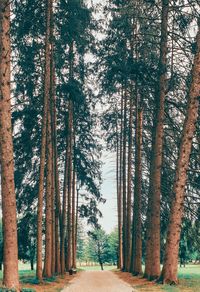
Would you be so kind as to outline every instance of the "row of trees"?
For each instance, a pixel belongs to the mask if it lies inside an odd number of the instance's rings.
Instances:
[[[4,286],[19,290],[18,261],[24,246],[37,247],[37,280],[67,271],[76,265],[77,226],[78,216],[87,217],[88,223],[98,227],[97,217],[101,215],[96,204],[103,201],[100,191],[100,159],[101,147],[98,134],[99,123],[95,107],[98,101],[106,107],[101,119],[101,125],[106,134],[108,148],[116,152],[116,166],[118,217],[119,250],[118,267],[137,275],[142,273],[142,238],[145,243],[145,276],[149,279],[159,278],[162,282],[177,283],[178,252],[180,237],[184,240],[185,232],[180,229],[185,210],[184,224],[194,226],[199,215],[199,143],[200,123],[196,123],[199,109],[200,59],[199,6],[197,0],[127,1],[111,0],[104,7],[104,22],[98,9],[94,20],[91,6],[81,0],[63,0],[56,2],[52,0],[37,1],[1,0],[0,5],[0,152],[3,234]],[[81,185],[83,202],[79,204],[80,196],[76,190],[77,181]],[[24,242],[22,234],[26,234],[30,238],[28,243]],[[163,260],[163,268],[160,272],[160,261]],[[92,56],[92,62],[87,61]],[[19,236],[17,241],[17,227]]]
[[[56,3],[52,0],[38,1],[11,1],[5,0],[0,3],[0,118],[0,153],[3,231],[3,254],[4,276],[3,283],[6,288],[14,288],[19,291],[18,264],[18,258],[33,261],[36,254],[36,276],[39,282],[56,274],[63,274],[70,269],[76,267],[76,253],[78,216],[87,217],[88,223],[97,226],[98,222],[97,216],[102,216],[96,204],[103,201],[100,191],[101,176],[99,159],[101,152],[101,148],[96,131],[97,122],[96,115],[93,110],[96,102],[87,79],[89,68],[85,61],[85,55],[91,51],[90,45],[93,40],[91,29],[94,24],[92,16],[92,9],[88,7],[81,1],[60,1]],[[79,191],[82,187],[81,203]],[[10,87],[13,79],[15,84]]]
[[[118,213],[119,257],[118,266],[125,271],[129,271],[136,275],[142,274],[142,256],[145,258],[145,267],[144,276],[151,280],[156,279],[164,283],[178,283],[177,274],[178,258],[182,221],[184,213],[193,226],[199,215],[199,182],[198,178],[199,160],[199,122],[198,118],[199,106],[200,47],[199,6],[198,1],[171,1],[167,0],[157,1],[113,1],[109,2],[106,12],[108,16],[106,35],[100,46],[99,63],[99,75],[102,87],[102,99],[107,102],[107,107],[102,118],[102,123],[106,136],[108,149],[116,152],[116,170]],[[145,243],[145,251],[142,255],[143,242]],[[162,272],[160,269],[161,259],[163,263]]]

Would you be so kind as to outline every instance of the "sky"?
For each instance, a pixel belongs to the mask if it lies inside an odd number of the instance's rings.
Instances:
[[[106,200],[106,204],[100,204],[99,207],[103,215],[103,219],[102,217],[99,222],[100,222],[104,230],[108,233],[110,233],[117,225],[117,205],[116,184],[116,165],[115,154],[104,150],[102,156],[102,160],[104,164],[102,170],[102,174],[103,182],[101,187],[101,191],[103,196]]]
[[[104,230],[108,233],[110,233],[117,225],[117,208],[116,185],[116,165],[115,154],[110,152],[105,149],[104,148],[101,159],[103,163],[102,172],[102,176],[103,182],[101,188],[101,192],[104,199],[106,199],[106,200],[105,204],[99,204],[99,208],[102,213],[103,217],[99,219],[99,222]],[[92,5],[105,4],[107,0],[86,0],[89,5],[94,4]],[[101,10],[99,11],[96,10],[95,15],[96,19],[104,17]],[[97,33],[96,37],[101,39],[102,35]],[[103,109],[98,107],[98,111],[102,111]],[[87,58],[91,58],[90,54]]]

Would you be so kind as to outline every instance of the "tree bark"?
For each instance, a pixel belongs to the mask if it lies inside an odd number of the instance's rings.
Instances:
[[[142,109],[138,109],[138,105],[136,105],[136,122],[135,145],[135,168],[134,191],[134,199],[133,214],[133,218],[132,241],[133,239],[132,248],[132,264],[131,271],[134,275],[138,275],[142,274],[142,230],[141,213],[141,209],[142,175],[142,139],[143,117],[143,111]]]
[[[67,196],[68,177],[68,172],[69,154],[69,133],[68,135],[69,130],[67,132],[66,154],[65,161],[64,182],[63,191],[63,196],[62,205],[63,203],[62,212],[62,216],[61,235],[61,274],[63,275],[65,271],[65,248],[66,230],[66,214]],[[69,108],[68,110],[68,124],[67,128],[68,130],[69,128]]]
[[[75,201],[76,193],[76,180],[75,163],[75,158],[74,160],[73,175],[72,192],[72,267],[75,268],[76,268],[76,217],[75,219],[76,209]]]
[[[127,120],[127,84],[125,84],[124,103],[123,122],[123,142],[122,161],[122,169],[123,167],[122,174],[122,181],[123,185],[122,189],[123,195],[123,270],[126,270],[126,266],[127,250],[127,244],[126,246],[127,238],[127,207],[126,188],[126,140],[127,134],[126,136]]]
[[[69,102],[69,129],[68,133],[69,137],[69,151],[68,170],[68,198],[67,203],[68,201],[67,208],[68,206],[67,213],[67,252],[66,265],[66,269],[68,272],[72,265],[72,257],[71,252],[72,252],[71,248],[72,240],[72,229],[71,231],[72,225],[72,179],[72,159],[73,137],[72,131],[73,127],[73,103],[71,99]]]
[[[50,36],[50,13],[51,9],[50,8],[52,0],[47,0],[46,5],[46,29],[45,52],[45,65],[44,88],[44,104],[43,108],[42,129],[42,138],[41,142],[40,161],[39,182],[38,199],[37,222],[37,262],[36,275],[38,280],[42,282],[42,222],[43,204],[44,182],[45,156],[46,158],[46,144],[47,122],[47,116],[48,104],[50,88],[50,75],[49,71],[50,67],[50,44],[49,40]]]
[[[43,273],[44,277],[50,278],[52,275],[52,239],[53,241],[52,226],[53,220],[52,216],[53,212],[52,213],[53,208],[52,203],[52,165],[53,167],[52,160],[53,157],[52,152],[52,143],[51,122],[51,118],[50,107],[49,109],[50,104],[48,102],[48,109],[47,130],[47,171],[46,192],[46,208],[45,229],[45,252],[44,269]]]
[[[126,270],[130,272],[131,264],[131,249],[132,239],[131,234],[132,236],[131,229],[131,214],[132,204],[131,206],[132,200],[131,198],[132,194],[132,165],[133,137],[132,138],[133,132],[133,97],[131,92],[129,100],[130,104],[130,110],[129,108],[130,113],[129,118],[129,125],[128,144],[128,169],[127,188],[127,235],[126,250],[127,248],[126,263]]]
[[[3,254],[4,269],[3,276],[3,284],[8,290],[13,288],[19,291],[18,264],[17,228],[16,207],[15,187],[14,180],[14,168],[13,145],[12,135],[11,112],[11,102],[10,79],[10,57],[11,53],[10,38],[10,3],[6,0],[1,0],[0,5],[0,146],[1,168],[2,203],[3,231],[3,239],[4,243]]]
[[[176,173],[173,188],[173,198],[171,206],[170,217],[168,228],[164,262],[162,271],[161,276],[159,280],[165,283],[175,284],[178,283],[177,273],[178,265],[178,256],[180,237],[182,218],[184,214],[184,209],[185,187],[187,179],[187,171],[189,163],[191,151],[192,144],[192,140],[195,132],[196,127],[196,123],[198,115],[199,106],[200,90],[200,23],[199,25],[197,36],[197,51],[194,60],[194,64],[192,72],[192,80],[190,88],[187,112],[184,124],[181,141],[180,145],[179,154],[176,166]]]
[[[164,107],[165,98],[166,94],[167,54],[167,32],[168,20],[169,4],[169,0],[162,0],[162,9],[161,32],[160,57],[159,68],[159,83],[158,98],[156,101],[157,108],[156,109],[156,115],[152,146],[152,158],[150,171],[150,176],[149,199],[150,205],[148,211],[150,216],[148,226],[149,230],[147,231],[148,235],[147,244],[147,249],[146,254],[147,254],[145,266],[145,276],[151,280],[158,278],[160,274],[160,209],[161,187],[161,176],[162,160],[163,138]]]
[[[120,127],[120,133],[118,133],[118,123],[117,126],[117,166],[116,164],[117,170],[117,192],[118,220],[118,268],[121,269],[122,269],[123,265],[123,255],[122,250],[123,252],[122,243],[122,128],[123,128],[122,124],[123,118],[122,120],[123,110],[123,95],[121,98],[121,108]],[[118,122],[118,116],[117,118],[117,124]]]

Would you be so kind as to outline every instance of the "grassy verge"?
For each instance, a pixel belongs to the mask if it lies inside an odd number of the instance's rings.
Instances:
[[[195,291],[195,292],[199,291],[200,292],[200,265],[188,265],[184,268],[179,268],[178,277],[179,275],[179,285],[175,286],[165,285],[158,285],[153,282],[150,282],[140,277],[134,277],[129,273],[125,273],[121,272],[118,270],[113,270],[119,277],[128,283],[134,288],[138,291],[151,292],[161,291],[170,292],[191,292]]]
[[[23,292],[60,292],[68,283],[74,276],[70,276],[67,274],[64,276],[55,277],[49,278],[44,280],[42,284],[39,284],[35,276],[35,271],[31,271],[29,265],[25,264],[19,264],[19,274],[20,282],[22,289]],[[0,273],[0,292],[7,292],[8,290],[3,289],[2,286],[2,282],[3,274],[1,270]]]

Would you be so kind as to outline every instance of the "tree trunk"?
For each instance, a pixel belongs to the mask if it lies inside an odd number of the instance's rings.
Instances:
[[[164,263],[160,279],[163,283],[167,283],[174,284],[178,283],[177,273],[178,265],[178,256],[180,237],[182,219],[184,212],[184,207],[185,187],[187,179],[187,171],[191,152],[192,142],[196,127],[196,123],[198,115],[199,106],[200,90],[200,25],[199,25],[197,37],[197,51],[194,60],[194,64],[192,72],[192,80],[190,88],[187,112],[184,124],[177,163],[176,166],[176,173],[173,188],[173,200],[171,206],[170,217],[168,229],[165,253]]]
[[[75,268],[76,268],[76,217],[75,219],[76,211],[75,199],[76,193],[76,180],[75,163],[75,158],[74,158],[73,175],[72,192],[72,267]],[[75,141],[75,137],[74,135],[74,139]],[[74,144],[75,146],[75,142],[74,140]],[[75,136],[75,133],[74,134]]]
[[[127,241],[126,246],[127,250],[126,263],[126,270],[129,271],[130,271],[131,259],[131,245],[132,241],[131,236],[131,211],[132,207],[131,203],[132,185],[132,153],[133,141],[132,143],[133,137],[132,139],[133,131],[133,97],[131,92],[130,97],[130,107],[129,126],[128,146],[128,168],[127,195]]]
[[[69,154],[69,133],[68,135],[69,129],[69,107],[68,109],[68,123],[67,130],[68,128],[67,135],[67,143],[66,148],[65,167],[64,179],[63,194],[63,200],[62,205],[63,203],[62,212],[62,217],[61,234],[61,274],[63,275],[65,271],[65,248],[66,230],[66,213],[67,195],[68,177],[68,172]]]
[[[50,72],[49,74],[50,66],[50,45],[49,41],[50,33],[50,12],[51,0],[48,0],[46,4],[46,30],[45,53],[45,65],[44,88],[44,104],[43,108],[42,129],[42,138],[41,142],[40,161],[39,182],[38,199],[37,222],[37,262],[36,275],[38,280],[42,282],[42,223],[43,204],[44,182],[44,171],[45,167],[46,147],[46,143],[47,121],[47,113],[49,96],[50,88]]]
[[[14,169],[13,146],[12,135],[11,112],[10,72],[10,57],[11,53],[10,38],[10,3],[6,0],[1,0],[0,5],[0,138],[1,175],[2,197],[2,206],[3,228],[3,239],[4,243],[3,254],[4,269],[3,276],[3,285],[8,289],[14,288],[19,292],[18,263],[17,229],[16,208],[16,203],[14,179]]]
[[[117,192],[118,220],[118,268],[121,269],[122,269],[123,265],[122,240],[122,125],[123,105],[123,95],[121,98],[121,108],[120,127],[120,135],[118,132],[118,124],[117,127],[117,173]],[[117,124],[118,122],[118,116],[117,118]]]
[[[31,269],[33,272],[34,268],[34,259],[32,257],[30,262],[31,264]]]
[[[143,116],[143,111],[142,109],[138,109],[138,105],[136,105],[136,122],[135,145],[135,169],[134,192],[134,200],[133,215],[133,219],[132,240],[133,240],[132,247],[132,264],[131,271],[134,275],[138,275],[142,274],[142,233],[141,210],[141,203],[142,181],[142,138]]]
[[[123,168],[122,172],[122,176],[123,188],[122,187],[123,193],[123,270],[126,270],[126,265],[127,247],[126,243],[127,241],[127,210],[126,191],[126,137],[127,119],[127,87],[126,89],[127,84],[125,84],[124,103],[124,114],[123,123],[123,143],[122,162],[122,168]]]
[[[69,152],[68,171],[68,198],[67,202],[68,202],[67,208],[68,206],[67,213],[67,252],[66,265],[66,269],[68,272],[72,265],[71,249],[72,237],[72,229],[71,231],[72,224],[71,226],[72,220],[72,215],[71,210],[72,204],[72,158],[73,136],[72,132],[73,124],[73,104],[71,100],[69,102],[69,129],[68,133],[69,137]]]
[[[158,98],[156,101],[156,115],[154,132],[152,146],[152,155],[150,179],[149,195],[151,199],[149,199],[151,202],[149,210],[150,218],[148,226],[148,233],[147,250],[148,248],[147,254],[145,272],[145,276],[151,280],[158,278],[160,274],[160,209],[161,187],[161,176],[162,160],[163,138],[164,107],[165,97],[166,93],[167,55],[167,32],[168,20],[169,4],[169,0],[162,0],[162,11],[161,34],[160,54],[159,71],[160,69],[159,78],[159,83]]]
[[[43,275],[48,278],[52,276],[52,242],[53,238],[52,229],[52,220],[53,220],[52,216],[53,212],[52,211],[53,209],[52,202],[52,157],[53,159],[52,152],[52,143],[51,122],[51,115],[49,106],[49,102],[48,104],[48,110],[47,131],[47,172],[46,193],[46,208],[45,229],[45,255],[44,268]]]

